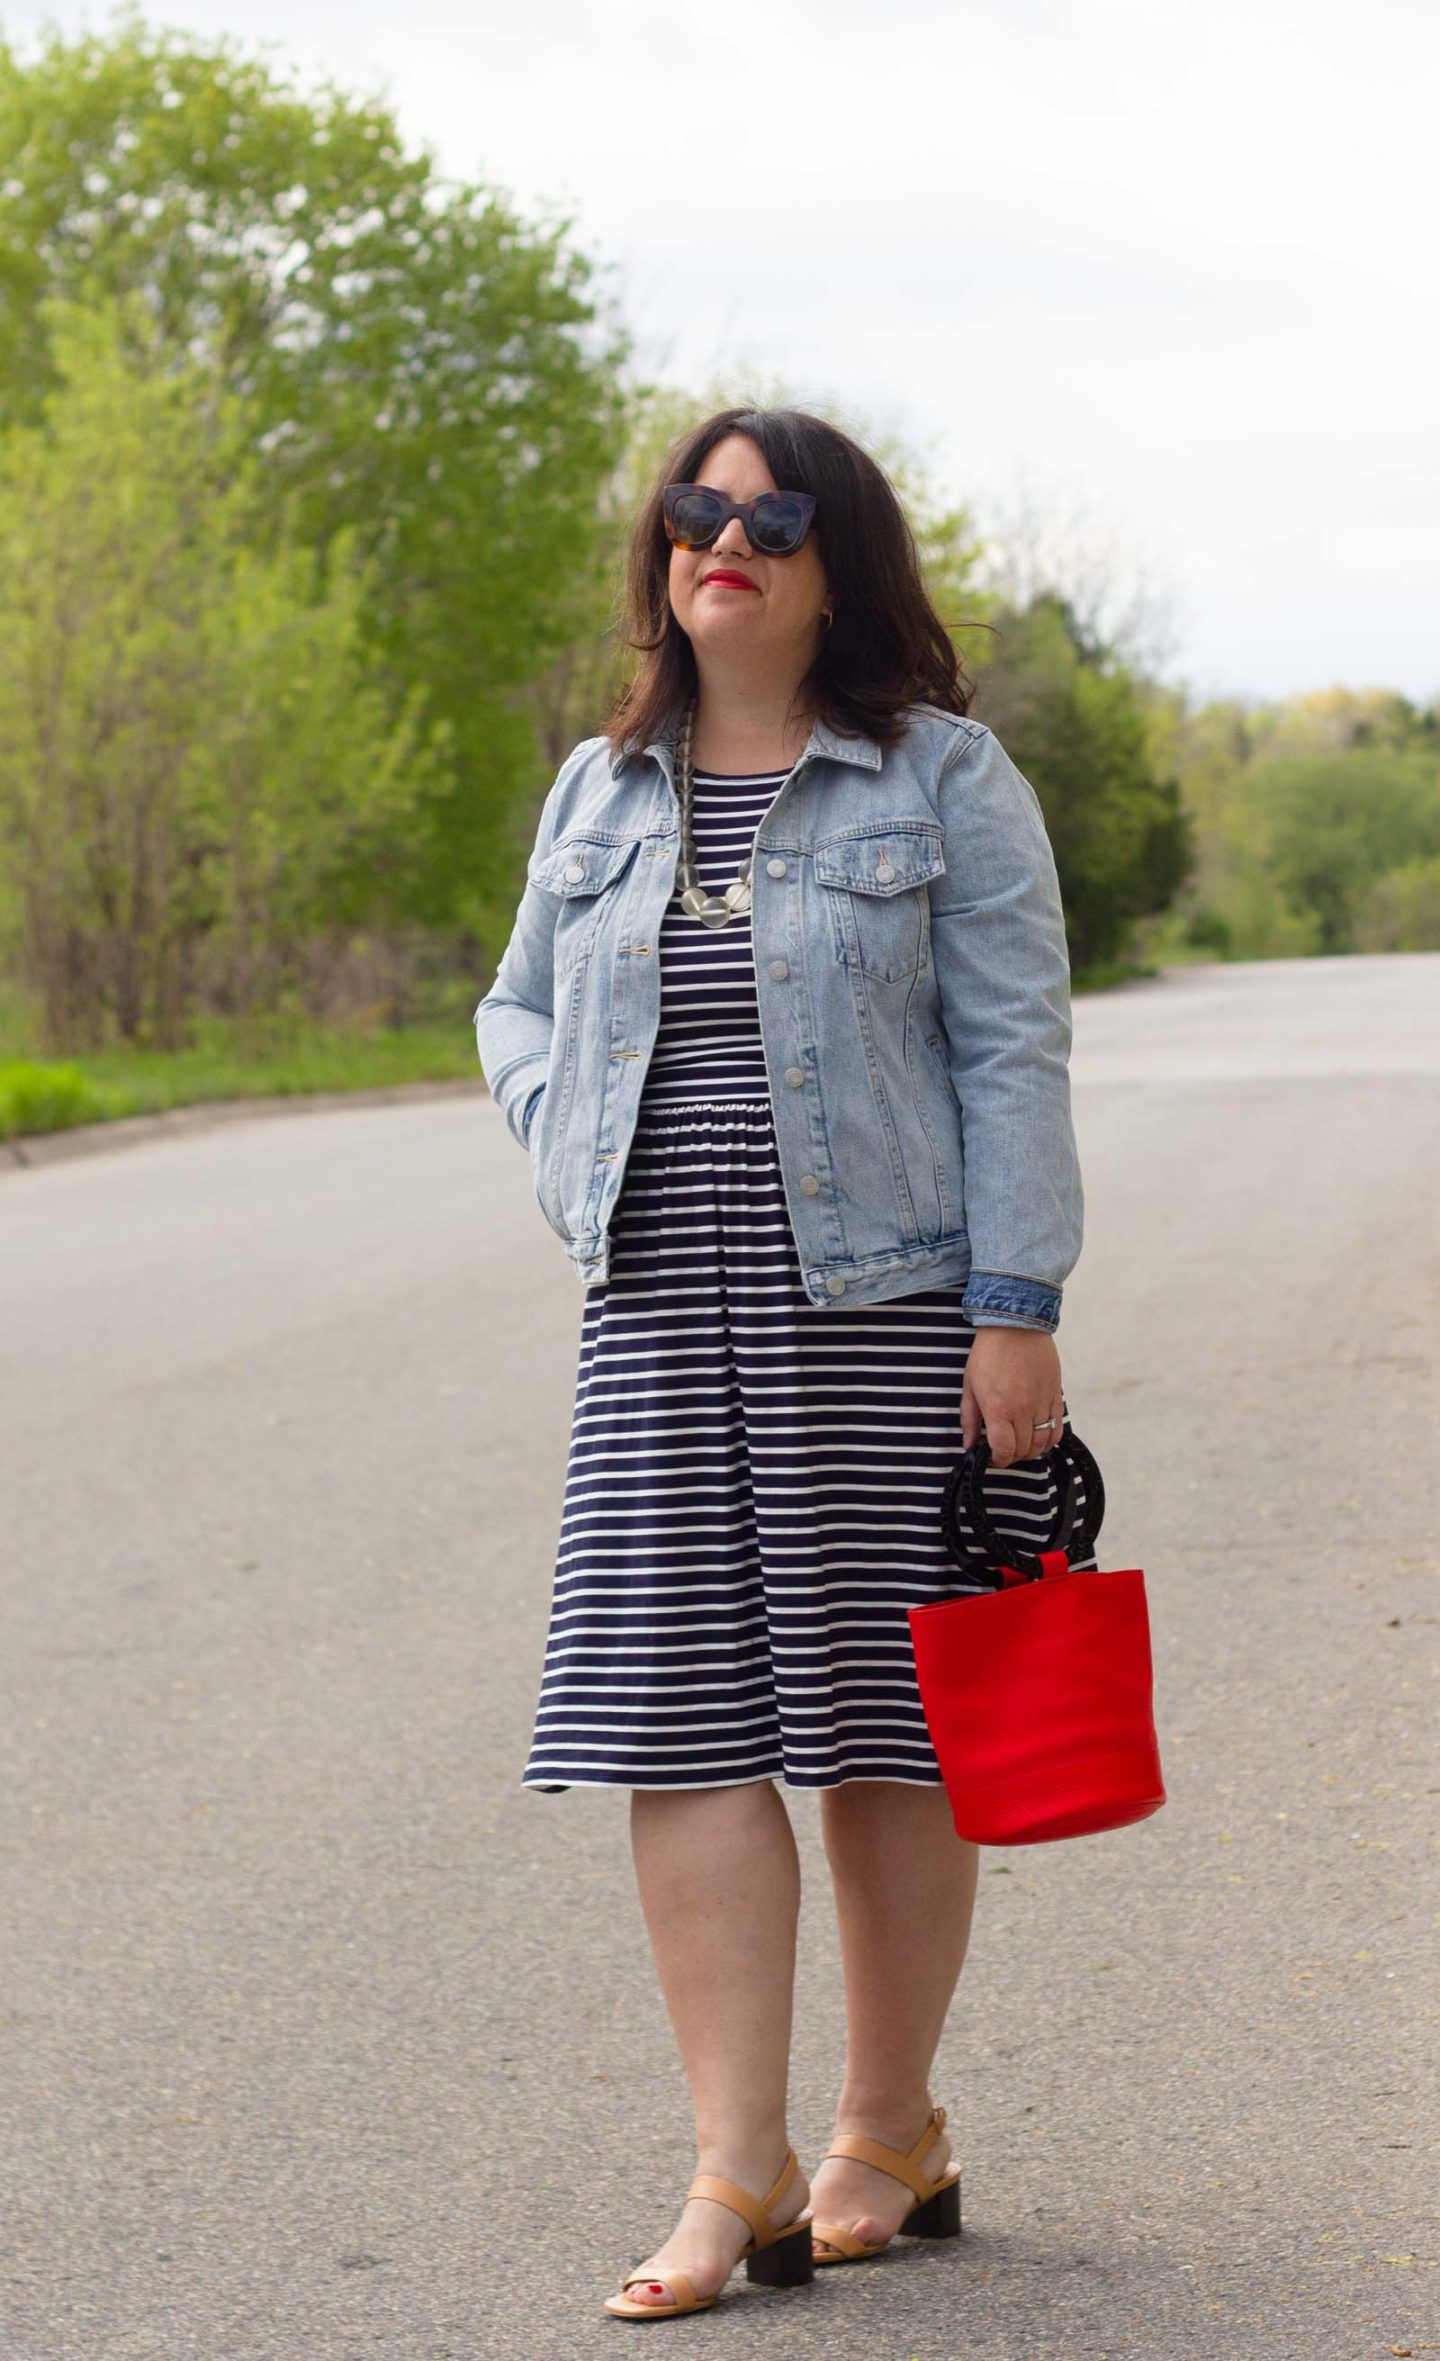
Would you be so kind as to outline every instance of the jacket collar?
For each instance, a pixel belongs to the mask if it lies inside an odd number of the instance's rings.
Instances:
[[[812,754],[874,770],[881,769],[884,749],[867,735],[837,732],[821,719],[816,719],[800,760]],[[671,775],[680,711],[678,704],[673,710],[657,736],[643,750],[660,758],[667,775]],[[611,775],[615,776],[636,750],[633,741],[627,740],[610,762]]]

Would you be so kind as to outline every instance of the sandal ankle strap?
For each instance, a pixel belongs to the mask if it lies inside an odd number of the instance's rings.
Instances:
[[[763,2200],[758,2200],[740,2185],[721,2176],[700,2174],[694,2178],[687,2192],[687,2198],[704,2198],[723,2204],[740,2216],[751,2230],[757,2250],[773,2244],[781,2234],[774,2224],[770,2210],[798,2169],[798,2160],[792,2148],[787,2153],[780,2174]]]
[[[941,2184],[931,2181],[919,2168],[918,2159],[932,2144],[946,2122],[946,2110],[936,2106],[919,2137],[907,2154],[861,2135],[838,2134],[826,2154],[863,2162],[897,2179],[923,2202],[933,2195]]]

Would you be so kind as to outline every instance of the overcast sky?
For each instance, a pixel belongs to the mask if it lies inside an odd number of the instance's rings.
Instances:
[[[747,370],[917,446],[948,492],[1000,514],[1023,499],[1115,554],[1122,589],[1147,585],[1170,617],[1169,674],[1203,695],[1271,696],[1340,682],[1440,694],[1436,231],[1440,216],[1440,13],[1430,0],[1204,0],[724,0],[555,0],[446,7],[441,0],[163,0],[148,20],[275,47],[302,75],[393,98],[408,140],[433,146],[443,171],[496,182],[527,208],[566,213],[623,309],[644,371],[692,385],[725,368],[744,399]],[[39,24],[104,31],[110,8],[0,3],[5,33],[26,57]]]

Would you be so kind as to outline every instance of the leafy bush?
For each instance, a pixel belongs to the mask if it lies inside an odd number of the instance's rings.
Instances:
[[[1440,950],[1440,855],[1430,855],[1399,864],[1373,881],[1357,913],[1354,929],[1354,946],[1361,951],[1402,952]]]
[[[54,1131],[104,1119],[118,1111],[112,1093],[95,1086],[77,1065],[19,1061],[0,1064],[0,1138]]]

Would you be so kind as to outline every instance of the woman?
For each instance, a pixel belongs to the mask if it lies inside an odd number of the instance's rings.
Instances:
[[[957,1839],[918,1697],[905,1609],[967,1586],[940,1539],[941,1488],[960,1450],[985,1433],[995,1470],[986,1501],[1021,1546],[1050,1532],[1057,1491],[1044,1458],[1067,1417],[1053,1330],[1081,1241],[1082,1195],[1069,1103],[1069,970],[1056,872],[1037,796],[968,706],[952,645],[923,588],[913,539],[888,479],[850,437],[806,413],[730,409],[680,439],[635,524],[629,560],[630,637],[645,658],[604,733],[573,750],[547,797],[512,938],[475,1022],[492,1096],[530,1155],[538,1201],[588,1285],[549,1639],[527,1785],[628,1787],[640,1900],[694,2101],[699,2171],[673,2233],[606,2305],[621,2318],[673,2316],[712,2304],[743,2253],[752,2279],[785,2286],[909,2235],[959,2231],[958,2172],[928,2075],[968,1942],[978,1849]],[[809,2183],[789,2147],[786,2101],[799,1884],[796,1845],[777,1783],[819,1790],[847,1992],[847,2051],[833,2147]]]

